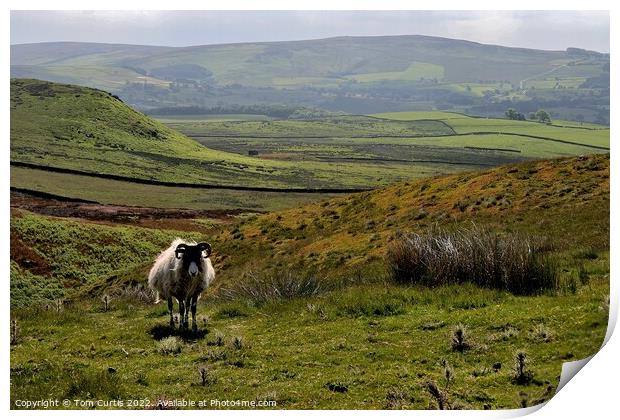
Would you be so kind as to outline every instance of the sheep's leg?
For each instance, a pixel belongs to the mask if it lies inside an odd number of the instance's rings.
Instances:
[[[174,328],[175,326],[173,312],[173,302],[172,297],[169,297],[167,300],[168,304],[168,308],[170,317],[170,321],[169,323],[171,328]]]
[[[184,329],[187,329],[188,328],[189,320],[189,314],[191,303],[191,296],[186,298],[185,305],[184,327]]]
[[[198,296],[194,295],[191,299],[191,303],[192,323],[192,330],[195,334],[196,333],[198,329],[197,324],[196,313]]]
[[[178,299],[179,303],[180,319],[180,324],[178,328],[183,329],[187,328],[186,316],[186,312],[185,301],[182,299]]]

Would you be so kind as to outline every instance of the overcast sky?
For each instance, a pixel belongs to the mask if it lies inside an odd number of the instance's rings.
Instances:
[[[554,50],[563,50],[569,47],[577,47],[609,53],[609,12],[549,11],[497,11],[489,12],[437,11],[433,12],[423,11],[324,11],[139,11],[11,11],[11,44],[58,41],[74,41],[179,46],[261,41],[299,40],[341,36],[421,34],[454,38],[501,45]]]

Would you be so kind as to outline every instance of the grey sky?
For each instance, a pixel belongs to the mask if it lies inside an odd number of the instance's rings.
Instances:
[[[317,12],[313,11],[11,11],[11,44],[58,41],[75,41],[180,46],[259,41],[299,40],[341,36],[420,34],[462,39],[486,43],[520,47],[561,50],[571,46],[605,52],[610,52],[609,12],[555,11],[334,11]]]

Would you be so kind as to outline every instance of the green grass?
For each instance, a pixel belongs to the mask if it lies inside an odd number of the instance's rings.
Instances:
[[[288,162],[284,160],[255,158],[237,153],[229,153],[208,148],[131,109],[107,93],[81,87],[15,79],[12,83],[11,133],[11,160],[104,174],[111,174],[160,181],[244,186],[314,188],[356,188],[380,185],[396,180],[439,173],[447,169],[440,166],[426,165],[392,165],[386,168],[373,162],[365,163],[321,161],[316,159],[305,162]],[[450,130],[441,122],[401,123],[396,124],[365,117],[342,117],[342,119],[328,119],[316,124],[293,121],[282,129],[294,137],[304,133],[344,135],[351,130],[360,135],[370,135],[407,133],[413,135],[445,132]],[[254,131],[256,126],[271,123],[267,122],[245,122],[243,126],[235,122],[214,122],[213,132],[223,132],[230,124]],[[191,128],[195,123],[186,122]]]
[[[518,232],[551,238],[561,252],[559,257],[566,259],[566,253],[578,247],[580,252],[586,249],[605,250],[608,245],[609,199],[609,158],[604,155],[525,163],[519,165],[402,183],[380,190],[346,196],[273,213],[250,217],[232,225],[196,227],[214,247],[214,264],[219,273],[216,289],[232,286],[249,271],[267,272],[286,269],[319,271],[331,282],[338,283],[344,276],[381,277],[384,254],[396,231],[424,231],[437,224],[447,228],[467,225],[473,221],[503,232]],[[48,236],[37,236],[35,228],[25,242],[36,252],[46,255]],[[83,223],[84,230],[91,226],[102,229],[99,224]],[[570,258],[567,265],[573,271],[577,263]],[[57,219],[42,218],[49,224],[60,223]],[[174,225],[173,221],[161,221],[159,226]],[[95,280],[105,286],[106,276]],[[140,280],[131,274],[132,281]]]
[[[11,159],[15,161],[100,173],[163,181],[225,185],[315,188],[368,186],[376,183],[375,173],[364,174],[365,167],[356,172],[354,165],[348,165],[352,170],[328,163],[315,162],[304,165],[272,160],[266,160],[208,149],[194,141],[135,111],[105,92],[74,86],[29,80],[13,80],[11,86]]]
[[[564,120],[560,120],[554,119],[551,125],[557,125],[557,126],[587,129],[604,130],[610,128],[607,126],[592,123],[575,121]]]
[[[521,391],[528,394],[530,401],[550,399],[557,384],[563,362],[585,358],[598,350],[605,334],[607,283],[593,283],[574,294],[563,296],[518,297],[468,286],[424,289],[387,286],[357,287],[316,297],[278,303],[258,309],[235,303],[246,316],[217,317],[222,310],[230,311],[230,303],[208,302],[198,308],[199,317],[209,316],[209,323],[199,322],[207,336],[182,340],[179,353],[165,354],[159,351],[158,342],[151,334],[160,331],[166,335],[167,318],[162,304],[157,307],[113,299],[110,312],[103,312],[101,302],[80,302],[59,312],[34,309],[12,312],[20,331],[17,343],[11,346],[11,401],[58,398],[98,400],[143,398],[154,404],[158,399],[221,400],[275,400],[278,408],[330,408],[381,409],[395,403],[397,408],[421,409],[436,408],[424,384],[431,379],[443,384],[442,361],[448,361],[455,371],[448,399],[470,409],[520,407]],[[533,376],[533,383],[520,386],[513,381],[516,350],[525,349]],[[450,331],[458,324],[466,325],[472,349],[461,353],[450,349]],[[396,401],[390,400],[388,391],[396,389],[407,395]],[[198,368],[206,366],[209,380],[203,388]],[[331,391],[329,384],[339,384],[344,392]],[[548,341],[537,332],[542,328],[551,337]],[[241,348],[233,346],[234,337],[241,337]],[[223,336],[223,346],[217,346],[215,336]],[[499,361],[501,369],[492,369]]]
[[[414,62],[402,71],[386,72],[368,73],[356,74],[347,76],[347,78],[364,83],[388,80],[397,80],[414,81],[424,79],[443,79],[444,75],[444,67],[436,64],[421,62]]]
[[[126,271],[134,267],[153,260],[163,247],[179,236],[196,239],[200,239],[200,233],[196,232],[192,233],[161,229],[150,229],[127,226],[113,226],[60,219],[43,217],[27,212],[21,212],[11,216],[12,254],[26,269],[17,265],[11,265],[11,303],[18,306],[27,306],[41,298],[51,298],[47,292],[38,293],[39,289],[57,289],[57,285],[68,289],[88,285],[110,275],[118,270]],[[43,288],[36,285],[44,280],[48,281]],[[30,250],[26,244],[36,244],[34,250]]]
[[[372,114],[370,115],[377,118],[383,118],[393,120],[411,121],[422,120],[443,120],[457,118],[467,117],[466,115],[458,113],[442,111],[402,111],[400,112],[388,112]]]
[[[567,141],[587,145],[610,148],[610,131],[599,125],[600,130],[584,130],[578,128],[578,123],[574,122],[570,125],[566,125],[561,122],[555,125],[548,125],[535,122],[490,118],[475,118],[460,114],[450,113],[427,113],[403,112],[397,113],[374,114],[374,116],[398,120],[414,120],[421,117],[426,118],[432,117],[445,122],[459,134],[483,132],[492,132],[501,133],[506,135],[515,134],[535,136]]]
[[[104,204],[145,207],[201,209],[244,209],[262,211],[271,211],[298,206],[318,200],[337,196],[339,194],[290,193],[212,189],[200,189],[149,185],[70,174],[65,174],[19,167],[11,167],[11,186],[73,198],[98,202]]]
[[[190,139],[135,111],[105,92],[74,86],[27,80],[13,80],[11,86],[11,160],[103,173],[172,181],[199,182],[229,182],[235,178],[239,183],[256,181],[257,176],[278,184],[277,175],[273,175],[281,165],[274,163],[268,168],[255,159],[222,153],[204,148]]]
[[[186,123],[191,122],[199,123],[205,120],[214,121],[236,121],[271,120],[272,118],[266,115],[246,114],[207,114],[193,115],[149,115],[153,118],[161,122],[170,126],[171,124],[180,120]]]
[[[53,66],[14,66],[12,76],[15,77],[20,77],[24,75],[29,78],[33,78],[45,80],[52,80],[56,82],[76,84],[86,86],[91,86],[110,91],[117,91],[123,88],[127,82],[134,83],[145,84],[162,88],[168,88],[171,82],[143,75],[124,67],[116,66],[91,66],[93,65],[79,66],[64,65],[58,66]]]
[[[477,161],[481,163],[490,163],[494,162],[493,158],[497,159],[502,157],[507,161],[529,158],[550,158],[560,156],[571,156],[596,152],[597,150],[586,146],[562,143],[508,134],[488,134],[482,135],[475,135],[450,136],[442,137],[430,137],[410,139],[382,139],[383,144],[395,147],[410,148],[412,152],[423,147],[436,147],[435,154],[444,153],[444,156],[450,156],[451,152],[457,156],[460,152],[462,159],[470,153],[477,153],[479,157]],[[358,148],[366,144],[369,140],[363,139],[358,141]],[[495,153],[492,149],[507,149],[518,153],[499,151]],[[488,149],[487,151],[467,150],[466,147]],[[593,141],[598,146],[606,143]]]
[[[609,65],[609,55],[592,52],[577,54],[565,51],[527,50],[423,36],[387,36],[383,37],[342,37],[314,40],[268,43],[250,43],[198,46],[182,48],[81,43],[48,43],[11,46],[11,76],[83,85],[112,91],[141,109],[193,106],[211,108],[226,106],[266,104],[274,105],[289,104],[354,113],[367,113],[396,110],[440,108],[474,112],[483,108],[494,115],[503,102],[510,101],[518,108],[534,101],[550,101],[547,110],[565,119],[581,114],[587,121],[608,121],[609,89],[579,88],[581,82],[592,77],[604,79]],[[518,88],[521,81],[537,86],[525,92]],[[553,89],[556,77],[563,88]]]
[[[168,126],[187,135],[196,136],[243,136],[266,137],[338,137],[375,137],[395,135],[400,136],[446,135],[454,133],[450,127],[440,121],[433,120],[400,122],[363,116],[347,115],[328,117],[312,120],[241,121],[221,122],[215,122],[208,119],[204,121],[190,121],[168,122]]]

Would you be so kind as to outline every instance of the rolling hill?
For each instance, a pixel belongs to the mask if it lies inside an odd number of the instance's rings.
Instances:
[[[190,231],[177,232],[178,223],[162,221],[158,228],[42,216],[15,207],[11,219],[11,315],[15,333],[11,337],[11,401],[55,395],[71,399],[122,399],[140,395],[145,399],[132,408],[157,408],[179,398],[201,401],[213,394],[230,400],[276,401],[276,408],[408,408],[419,409],[438,408],[428,383],[444,384],[446,364],[451,368],[452,381],[445,397],[452,407],[470,409],[514,408],[539,404],[553,397],[563,362],[582,359],[598,351],[605,334],[609,304],[609,155],[595,155],[520,163],[488,170],[424,179],[272,213],[244,218],[232,224],[212,224],[196,218]],[[433,287],[394,284],[385,268],[385,251],[401,232],[432,232],[436,225],[452,228],[466,227],[473,223],[509,235],[520,232],[552,238],[552,255],[558,267],[560,289],[532,296],[521,296],[468,284]],[[184,334],[168,329],[165,305],[153,306],[151,295],[144,290],[146,272],[157,252],[176,236],[211,241],[218,279],[199,305],[199,334]],[[512,369],[517,351],[526,352],[530,380],[520,383]],[[467,350],[456,350],[451,341],[457,328],[465,329]],[[153,369],[164,364],[172,369]],[[101,302],[107,296],[109,308]]]
[[[588,121],[605,120],[608,98],[605,82],[609,76],[609,55],[571,48],[565,51],[550,51],[505,47],[437,37],[411,35],[407,36],[346,37],[299,41],[210,45],[183,47],[162,47],[77,43],[52,43],[11,45],[11,77],[32,78],[83,85],[115,92],[128,102],[145,110],[164,107],[195,106],[209,108],[220,106],[265,104],[307,106],[352,113],[363,113],[430,108],[467,110],[476,109],[478,113],[496,115],[503,113],[514,102],[528,112],[544,106],[567,120],[579,114]]]
[[[212,78],[219,86],[234,83],[252,86],[300,85],[312,81],[319,85],[342,82],[348,80],[403,80],[436,79],[452,83],[485,80],[507,81],[513,84],[532,76],[552,70],[557,66],[581,60],[605,60],[604,55],[592,52],[548,51],[497,46],[444,38],[412,35],[408,36],[364,37],[341,37],[316,40],[195,46],[178,48],[79,43],[52,43],[11,45],[11,64],[15,72],[27,73],[29,66],[35,66],[50,74],[62,70],[70,75],[90,66],[104,67],[114,71],[126,70],[134,72],[133,80],[148,73],[160,81],[182,79],[205,80]],[[600,73],[595,64],[570,69],[570,75],[585,77]],[[116,83],[123,84],[126,74],[116,74]],[[118,86],[111,85],[99,86],[111,89]]]
[[[13,163],[36,165],[86,173],[164,182],[192,184],[208,184],[222,186],[300,188],[335,187],[331,180],[338,177],[339,167],[328,164],[296,165],[292,163],[266,160],[208,149],[200,144],[129,107],[118,98],[106,92],[94,89],[29,79],[12,79],[11,84],[11,159]],[[336,186],[348,188],[370,183],[369,177],[357,171],[345,172],[343,182]]]
[[[605,250],[608,245],[609,213],[609,154],[588,156],[528,162],[481,171],[475,171],[395,184],[388,187],[243,219],[231,225],[195,225],[193,236],[206,235],[217,250],[214,259],[216,269],[221,271],[215,289],[231,287],[247,272],[269,273],[273,270],[318,271],[332,280],[352,274],[369,280],[382,275],[383,255],[397,231],[423,231],[438,226],[453,226],[466,225],[472,222],[489,225],[502,231],[523,231],[552,238],[560,253],[591,249]],[[34,254],[52,256],[66,247],[78,247],[82,238],[92,235],[106,237],[101,226],[33,215],[23,216],[15,215],[12,228],[17,240],[34,247]],[[112,271],[118,270],[113,278],[133,284],[141,283],[150,264],[148,257],[146,262],[126,269],[118,265],[108,271],[98,271],[99,278],[92,273],[64,278],[64,281],[79,282],[99,290],[106,285]],[[58,242],[50,236],[52,242],[35,240],[41,233],[50,229],[80,230],[76,243]],[[64,266],[74,264],[70,258],[79,257],[80,252],[76,255],[69,253],[61,271],[47,264],[52,270],[46,275],[65,277],[67,273],[80,273]],[[179,233],[172,231],[162,231],[156,244]],[[152,244],[135,242],[142,253],[152,252]],[[175,224],[171,221],[162,225],[174,229]],[[98,256],[87,251],[88,257],[97,260]],[[121,228],[123,234],[134,227]],[[93,280],[84,282],[81,277]]]

